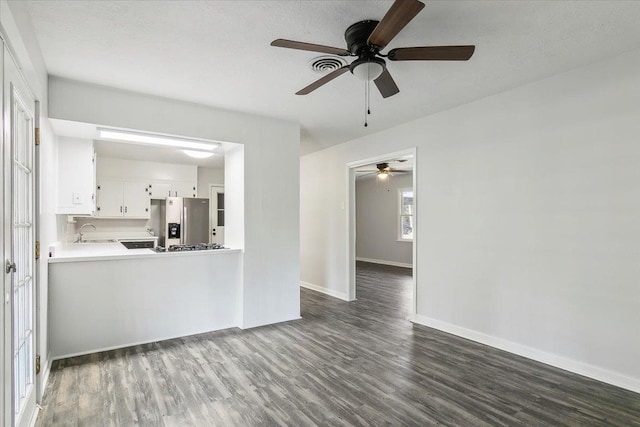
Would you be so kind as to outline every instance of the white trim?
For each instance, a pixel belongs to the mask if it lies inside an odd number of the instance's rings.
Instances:
[[[28,424],[29,427],[34,427],[36,423],[39,412],[41,408],[37,403],[35,406],[35,408],[31,416],[30,420]]]
[[[49,378],[51,370],[52,363],[51,362],[51,357],[49,353],[42,373],[41,390],[41,395],[39,396],[35,396],[37,397],[36,401],[38,404],[41,403],[45,393]]]
[[[342,292],[327,288],[323,287],[307,282],[301,281],[300,284],[301,287],[308,289],[328,295],[332,297],[340,299],[347,302],[355,300],[355,298],[350,300],[347,293]]]
[[[373,259],[360,257],[355,257],[356,261],[360,261],[365,262],[385,265],[401,267],[408,268],[413,268],[413,265],[409,263],[405,263],[392,261]]]
[[[239,329],[243,330],[261,327],[276,324],[282,323],[299,320],[303,318],[300,316],[296,316],[290,318],[265,322],[255,323],[239,326]]]
[[[480,332],[421,315],[415,315],[413,322],[422,325],[461,337],[549,365],[574,373],[600,381],[635,392],[640,394],[640,379],[626,376],[623,374],[547,352]]]
[[[58,360],[81,356],[130,347],[146,344],[170,340],[198,335],[206,333],[219,331],[227,329],[238,328],[240,327],[236,324],[232,324],[213,329],[204,330],[191,333],[185,335],[169,336],[122,344],[89,350],[57,356],[50,358],[51,362]]]

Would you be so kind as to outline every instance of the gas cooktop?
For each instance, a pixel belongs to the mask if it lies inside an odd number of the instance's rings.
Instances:
[[[170,252],[177,252],[194,251],[207,250],[226,249],[224,246],[216,243],[201,243],[194,245],[171,245],[166,249],[161,246],[156,246],[156,251],[161,252],[167,251]]]

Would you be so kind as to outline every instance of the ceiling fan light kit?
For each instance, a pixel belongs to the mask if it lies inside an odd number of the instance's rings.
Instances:
[[[348,70],[357,78],[366,82],[373,81],[384,99],[399,93],[399,89],[386,66],[385,58],[391,61],[432,61],[436,60],[453,61],[468,61],[475,51],[475,46],[471,45],[461,46],[432,46],[397,48],[390,50],[386,55],[381,52],[406,25],[424,8],[425,4],[417,0],[396,0],[381,20],[365,20],[357,22],[348,27],[345,33],[346,49],[283,39],[273,40],[272,46],[331,54],[342,56],[357,56],[356,60],[349,65],[335,70],[297,92],[297,96],[308,94],[341,75]]]
[[[352,74],[362,81],[371,81],[377,79],[383,73],[386,68],[385,61],[380,58],[371,57],[373,58],[360,58],[354,61],[349,67]]]

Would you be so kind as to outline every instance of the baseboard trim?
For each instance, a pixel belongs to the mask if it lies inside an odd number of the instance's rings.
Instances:
[[[38,397],[37,401],[42,403],[42,400],[46,392],[46,389],[48,382],[51,370],[52,363],[51,359],[51,355],[49,354],[47,358],[43,373],[41,388],[42,394]]]
[[[349,302],[348,294],[347,293],[334,290],[323,287],[307,282],[301,281],[300,284],[301,287],[312,290],[318,292]]]
[[[37,418],[39,414],[41,408],[40,407],[37,403],[32,414],[28,424],[29,427],[34,427],[36,424]]]
[[[261,327],[266,326],[283,323],[302,319],[303,318],[299,316],[300,315],[289,318],[281,319],[270,321],[257,323],[253,323],[245,325],[239,326],[239,328],[243,330]]]
[[[382,260],[359,257],[356,257],[355,260],[358,261],[366,262],[385,265],[401,267],[408,268],[413,268],[413,265],[408,263],[403,263],[399,262]]]
[[[50,358],[51,363],[54,361],[92,354],[104,352],[141,345],[164,341],[175,339],[188,337],[201,334],[235,328],[239,328],[237,324],[223,325],[214,329],[210,329],[174,336],[173,335],[128,343],[124,343],[95,349],[86,350],[62,355],[57,355]]]
[[[413,321],[418,324],[442,331],[524,357],[574,373],[600,381],[635,392],[640,394],[640,379],[629,377],[619,373],[550,353],[480,332],[421,315],[416,315]]]

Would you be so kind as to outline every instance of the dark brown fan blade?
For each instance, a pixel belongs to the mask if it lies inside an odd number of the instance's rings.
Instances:
[[[422,47],[396,48],[388,52],[388,59],[394,61],[425,60],[448,61],[465,61],[470,59],[475,50],[475,46],[471,45],[466,45],[462,46],[444,46]]]
[[[422,9],[426,5],[418,0],[396,0],[389,10],[375,28],[368,38],[368,43],[382,48],[386,46]]]
[[[383,97],[386,98],[396,94],[400,91],[387,69],[385,69],[381,75],[376,79],[374,81],[375,84]]]
[[[343,56],[348,56],[352,54],[349,51],[339,48],[327,46],[308,43],[289,40],[283,39],[276,39],[271,43],[271,47],[272,46],[310,51],[319,52],[338,55]]]
[[[335,70],[297,92],[296,95],[305,95],[313,91],[332,80],[346,72],[350,68],[347,66],[345,66]]]

